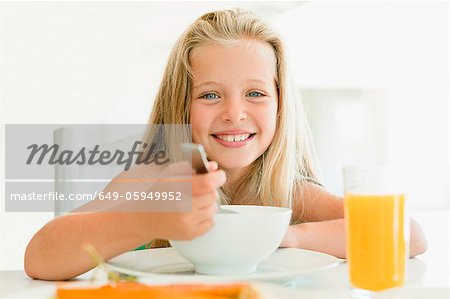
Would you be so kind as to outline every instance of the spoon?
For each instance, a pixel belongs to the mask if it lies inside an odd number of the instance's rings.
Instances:
[[[208,163],[204,149],[201,144],[189,143],[183,143],[181,146],[183,155],[183,159],[191,163],[191,165],[196,174],[201,174],[209,172],[207,167]],[[219,197],[217,203],[218,209],[217,213],[222,214],[237,214],[237,212],[230,210],[221,208],[220,201]]]

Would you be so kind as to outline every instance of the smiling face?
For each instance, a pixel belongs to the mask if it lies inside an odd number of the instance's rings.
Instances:
[[[233,173],[249,165],[265,152],[273,140],[276,128],[276,124],[278,101],[277,89],[275,80],[276,72],[276,60],[273,50],[267,45],[261,42],[249,41],[240,41],[230,45],[211,44],[195,48],[192,53],[190,59],[193,75],[190,118],[192,126],[193,141],[203,145],[208,155],[209,159],[217,161],[221,167]]]

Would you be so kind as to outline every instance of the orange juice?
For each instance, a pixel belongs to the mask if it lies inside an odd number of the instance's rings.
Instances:
[[[375,291],[403,285],[405,278],[406,249],[404,209],[406,197],[402,194],[388,195],[367,195],[347,193],[345,197],[345,210],[347,242],[347,257],[349,265],[350,280],[353,287],[366,290]]]

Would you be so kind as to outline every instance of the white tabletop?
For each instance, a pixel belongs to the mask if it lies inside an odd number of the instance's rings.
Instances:
[[[426,253],[415,258],[409,259],[407,264],[408,270],[407,282],[400,292],[401,295],[394,298],[418,298],[423,295],[432,295],[437,290],[438,298],[450,298],[450,280],[449,221],[449,211],[443,212],[427,212],[415,213],[414,216],[423,226],[429,240],[429,248]],[[280,298],[288,296],[296,297],[302,295],[306,295],[310,298],[349,298],[349,284],[347,263],[343,262],[336,267],[300,276],[287,287],[282,288],[287,291]],[[36,290],[43,289],[47,286],[54,286],[56,282],[39,281],[28,278],[23,271],[0,271],[0,297],[9,297],[19,293],[24,294],[28,292],[35,299],[48,298],[48,292],[42,292],[42,298]],[[75,280],[87,280],[91,274],[89,271]],[[448,294],[443,297],[442,294]]]

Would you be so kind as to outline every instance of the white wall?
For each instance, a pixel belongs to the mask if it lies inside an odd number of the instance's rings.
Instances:
[[[341,167],[348,163],[352,164],[372,162],[393,163],[401,165],[406,170],[405,179],[414,209],[446,208],[450,207],[449,132],[449,89],[450,85],[449,70],[449,2],[405,1],[368,1],[334,2],[318,1],[307,3],[285,14],[276,21],[287,42],[296,79],[306,92],[308,108],[314,112],[308,116],[321,119],[314,123],[312,128],[324,172],[325,182],[334,192],[342,193]],[[378,126],[388,126],[381,132],[368,128],[363,133],[363,139],[344,140],[356,131],[361,115],[347,114],[349,132],[345,139],[337,130],[344,124],[343,119],[335,118],[337,109],[348,110],[346,102],[355,104],[357,97],[364,113],[385,103],[385,124],[377,114]],[[374,153],[366,145],[381,141],[386,149],[385,155],[378,150]],[[357,140],[364,140],[365,147],[362,152],[350,147],[352,143],[362,146]],[[370,116],[366,118],[368,126],[372,122]],[[371,95],[374,90],[381,93],[375,96]],[[352,128],[350,117],[355,118]]]
[[[154,47],[150,31],[151,25],[145,15],[145,11],[119,4],[71,3],[16,3],[0,3],[1,23],[1,75],[2,123],[145,123],[151,104],[151,96],[158,83],[158,78],[162,70],[166,52],[159,47]],[[0,249],[0,269],[14,269],[21,268],[25,246],[36,231],[53,217],[53,213],[6,213],[0,211],[1,244]],[[2,183],[0,188],[2,207],[4,200],[4,188]],[[2,169],[4,169],[4,155],[2,154]],[[4,135],[2,126],[2,141]],[[4,170],[1,175],[4,179]]]

